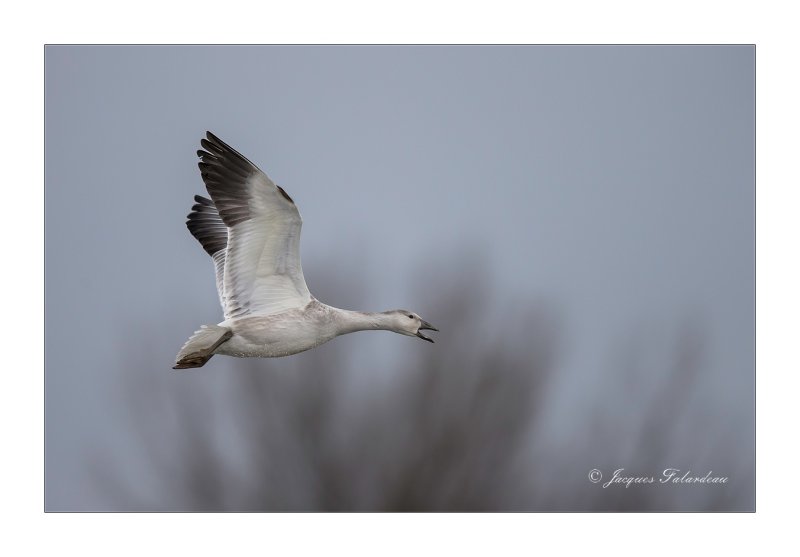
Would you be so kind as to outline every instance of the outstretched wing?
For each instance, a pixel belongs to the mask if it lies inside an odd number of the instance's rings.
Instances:
[[[289,195],[251,162],[208,131],[207,138],[200,141],[203,149],[198,152],[201,175],[221,220],[227,228],[227,246],[224,260],[223,285],[223,306],[226,319],[249,314],[271,314],[306,305],[311,299],[302,271],[299,249],[302,220],[298,210]]]

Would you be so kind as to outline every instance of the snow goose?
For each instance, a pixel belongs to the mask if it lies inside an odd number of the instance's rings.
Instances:
[[[186,343],[177,355],[174,369],[201,367],[215,354],[243,357],[278,357],[292,355],[318,346],[340,335],[365,330],[387,330],[433,342],[420,331],[437,329],[414,312],[403,310],[393,310],[376,313],[343,310],[321,303],[310,294],[303,275],[299,250],[302,219],[292,198],[249,160],[208,131],[197,152],[201,174],[210,198],[198,196],[186,223],[189,230],[213,260],[219,297],[225,320],[216,325],[203,325]]]

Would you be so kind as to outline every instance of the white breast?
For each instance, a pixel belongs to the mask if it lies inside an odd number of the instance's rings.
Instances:
[[[217,349],[216,353],[239,357],[277,357],[291,355],[308,350],[326,342],[341,334],[342,329],[336,317],[335,309],[313,299],[304,307],[270,315],[252,315],[226,320],[219,325],[230,328],[233,333],[232,338]]]

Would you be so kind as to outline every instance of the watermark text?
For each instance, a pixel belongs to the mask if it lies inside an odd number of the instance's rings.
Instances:
[[[728,483],[728,477],[719,475],[710,470],[705,474],[698,474],[688,470],[683,470],[676,468],[667,468],[656,475],[634,475],[626,472],[624,468],[620,468],[613,471],[610,478],[605,479],[601,471],[593,468],[587,475],[591,483],[602,483],[602,488],[607,488],[611,486],[623,486],[628,489],[631,485],[644,484],[670,484],[674,485],[697,484],[703,485],[724,484]]]

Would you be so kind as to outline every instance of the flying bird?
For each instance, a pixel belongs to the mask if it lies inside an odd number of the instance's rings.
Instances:
[[[292,198],[255,165],[212,133],[207,132],[198,151],[200,173],[210,198],[197,195],[186,225],[213,261],[219,298],[225,319],[217,325],[204,325],[190,337],[178,354],[173,369],[201,367],[215,354],[243,357],[282,357],[309,350],[343,334],[367,330],[386,330],[434,342],[421,331],[439,331],[413,311],[393,310],[375,313],[344,310],[324,304],[310,294],[303,275],[299,250],[302,219]]]

